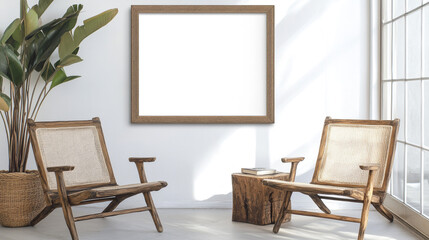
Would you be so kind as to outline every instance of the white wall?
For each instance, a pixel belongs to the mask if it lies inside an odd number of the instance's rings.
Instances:
[[[56,0],[45,14],[44,23],[63,14],[69,5],[76,2],[84,5],[80,21],[110,8],[119,8],[119,14],[108,26],[83,41],[79,54],[85,61],[65,70],[72,75],[83,75],[80,79],[58,86],[47,99],[37,120],[57,120],[88,119],[98,115],[101,119],[110,155],[118,183],[122,184],[133,183],[138,179],[135,167],[126,160],[130,156],[157,156],[157,162],[147,165],[149,180],[165,180],[170,184],[167,188],[153,195],[158,207],[231,207],[231,173],[240,171],[241,167],[265,167],[288,171],[290,166],[281,164],[280,158],[286,156],[305,156],[306,160],[298,167],[298,181],[309,181],[312,175],[324,119],[327,115],[337,118],[369,118],[369,112],[369,75],[368,0],[284,0],[280,1],[246,0],[241,1],[177,0],[140,0],[92,0],[66,1]],[[236,124],[147,125],[130,123],[130,6],[142,4],[275,4],[276,43],[275,104],[276,115],[275,124],[268,125]],[[18,1],[0,0],[1,15],[0,20],[0,33],[19,13]],[[7,148],[3,135],[0,135],[0,169],[7,169]],[[296,197],[304,201],[294,201],[295,206],[311,207],[315,206],[306,198]],[[129,205],[138,205],[141,196],[130,200]],[[31,155],[28,168],[35,169],[34,159]]]

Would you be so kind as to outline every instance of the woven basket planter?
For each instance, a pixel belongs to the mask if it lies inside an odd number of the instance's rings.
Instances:
[[[29,226],[32,219],[39,214],[45,205],[44,195],[38,171],[28,171],[24,173],[17,172],[11,173],[4,171],[0,171],[0,225],[7,227],[18,227]]]

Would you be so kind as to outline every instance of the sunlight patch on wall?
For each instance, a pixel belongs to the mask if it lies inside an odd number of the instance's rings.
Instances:
[[[195,178],[193,187],[194,191],[194,198],[199,201],[207,200],[217,195],[222,195],[230,193],[232,191],[231,176],[232,173],[241,171],[241,167],[254,167],[255,159],[256,138],[254,129],[250,127],[243,127],[234,132],[223,141],[220,145],[213,149],[211,153],[204,157],[204,163],[198,167],[198,171]]]

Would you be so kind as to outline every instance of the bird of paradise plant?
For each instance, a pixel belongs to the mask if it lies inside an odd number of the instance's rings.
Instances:
[[[76,27],[77,19],[83,7],[82,5],[73,5],[68,8],[63,16],[41,26],[41,16],[54,0],[39,0],[37,4],[30,8],[26,0],[20,0],[20,17],[14,20],[4,31],[0,38],[0,112],[7,138],[9,158],[9,172],[25,172],[30,144],[27,128],[27,118],[36,118],[43,103],[50,92],[59,85],[75,79],[80,76],[68,76],[63,68],[82,61],[78,54],[81,42],[92,33],[109,23],[117,15],[118,9],[111,9],[83,21],[83,25]],[[53,54],[58,48],[58,56],[54,60]]]

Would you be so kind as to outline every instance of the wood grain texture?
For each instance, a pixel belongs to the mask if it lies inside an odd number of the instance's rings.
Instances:
[[[150,210],[149,209],[148,207],[140,207],[142,208],[137,208],[120,210],[111,212],[106,212],[94,214],[87,215],[81,216],[74,218],[74,221],[80,221],[93,219],[98,218],[102,218],[107,217],[120,215],[139,212]]]
[[[72,210],[70,204],[68,200],[63,173],[62,171],[56,171],[55,174],[58,188],[58,192],[63,212],[65,220],[70,232],[71,236],[73,240],[78,240],[79,238],[77,232],[73,215]]]
[[[286,212],[299,215],[310,216],[319,217],[332,219],[336,220],[353,222],[358,223],[360,222],[360,218],[349,217],[347,216],[343,216],[331,214],[321,213],[315,212],[311,212],[296,210],[291,210]]]
[[[163,232],[163,227],[161,223],[160,219],[155,206],[151,195],[150,192],[144,192],[143,195],[148,208],[151,215],[154,223],[158,232]],[[135,162],[138,172],[141,184],[146,184],[148,181],[145,173],[144,166],[143,162],[139,161]]]
[[[321,210],[325,213],[327,214],[331,214],[331,213],[330,209],[326,206],[320,197],[316,194],[312,194],[308,196],[313,200],[313,201],[319,208]]]
[[[362,165],[358,166],[361,168],[359,169],[366,170],[378,170],[380,168],[379,164],[365,164],[367,165]]]
[[[47,170],[49,172],[57,172],[61,171],[62,172],[66,171],[70,171],[74,170],[75,167],[73,166],[58,166],[54,167],[48,167]]]
[[[116,196],[114,200],[112,200],[109,204],[102,212],[102,213],[111,212],[124,200],[130,197],[130,195],[123,195],[121,196]]]
[[[284,164],[285,163],[300,162],[304,160],[306,158],[302,157],[283,157],[285,158],[281,158],[281,160]]]
[[[364,200],[364,195],[365,189],[359,188],[338,187],[329,185],[313,184],[297,183],[293,183],[275,180],[268,179],[263,181],[263,184],[280,190],[289,191],[294,191],[303,193],[308,195],[317,194],[326,194],[335,195],[348,196],[358,200]],[[370,202],[379,203],[381,200],[379,195],[373,195]]]
[[[157,159],[154,157],[130,157],[129,160],[131,162],[153,162]]]
[[[391,222],[393,222],[394,218],[393,214],[381,204],[373,204],[374,208],[383,216]]]
[[[361,216],[360,226],[359,229],[358,240],[362,240],[364,239],[364,235],[367,225],[368,219],[369,209],[371,202],[373,191],[375,174],[376,170],[369,170],[369,172],[367,184],[363,205]]]
[[[293,192],[291,191],[286,191],[285,194],[280,210],[279,215],[275,221],[275,226],[274,224],[273,231],[274,233],[278,233],[282,223],[283,223],[285,219],[289,217],[290,219],[290,214],[286,213],[288,212],[286,211],[291,209],[291,197]],[[294,158],[296,159],[291,161],[291,166],[290,171],[289,182],[294,182],[295,180],[297,167],[300,161],[304,160],[300,158]],[[263,184],[265,185],[264,181],[268,181],[267,180],[263,180]],[[281,162],[285,162],[287,161],[283,161],[284,157]]]
[[[291,210],[291,197],[293,192],[291,191],[286,191],[284,199],[282,202],[279,214],[276,219],[275,222],[273,229],[274,234],[275,233],[278,233],[282,223],[284,222],[284,218],[285,220],[289,214],[287,212],[290,208]]]
[[[274,5],[167,5],[132,5],[131,8],[131,123],[179,123],[184,124],[195,123],[212,124],[221,123],[274,123],[274,101],[275,97],[274,90],[275,41]],[[139,113],[139,14],[142,13],[262,13],[266,14],[266,116],[141,116]]]
[[[284,173],[280,173],[273,175],[255,176],[255,175],[235,173],[237,174],[232,174],[233,196],[233,211],[232,220],[234,221],[245,222],[260,225],[264,225],[274,223],[278,216],[284,196],[284,192],[266,187],[262,184],[263,179],[272,179],[289,180],[289,174]],[[285,220],[288,221],[290,217]]]
[[[46,206],[30,223],[31,226],[34,226],[49,215],[49,214],[56,208],[51,205],[50,206]]]

